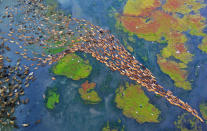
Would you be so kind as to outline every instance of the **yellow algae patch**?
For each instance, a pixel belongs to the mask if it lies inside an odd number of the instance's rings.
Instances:
[[[160,2],[157,0],[128,0],[127,3],[124,8],[124,14],[133,15],[137,16],[141,14],[144,9],[148,9],[156,7],[154,6],[156,5],[160,5]]]
[[[199,9],[204,8],[206,6],[203,2],[205,1],[202,0],[166,0],[166,3],[162,6],[164,7],[162,7],[164,11],[169,12],[185,14],[188,14],[193,11],[196,13],[200,12],[199,11]]]
[[[134,50],[132,46],[128,45],[127,48],[130,52],[133,52]]]
[[[176,86],[182,88],[186,90],[191,90],[191,86],[190,82],[187,81],[187,71],[181,68],[187,67],[186,66],[186,65],[182,63],[176,63],[175,61],[169,60],[166,59],[158,55],[157,58],[158,58],[157,61],[162,71],[170,76],[172,80],[174,80]]]
[[[127,82],[124,88],[124,86],[119,86],[121,87],[117,89],[116,94],[115,101],[117,105],[117,107],[123,110],[123,114],[128,117],[131,118],[135,119],[138,123],[153,122],[159,122],[158,118],[160,114],[160,111],[155,107],[151,104],[149,103],[149,99],[145,94],[140,85],[132,85],[134,84],[129,85]]]
[[[185,44],[176,44],[174,45],[168,44],[168,46],[162,49],[164,50],[161,51],[161,55],[166,58],[169,58],[171,56],[175,56],[173,57],[179,60],[185,64],[186,64],[192,60],[193,55],[187,51],[187,50],[184,45]]]
[[[192,35],[199,36],[203,36],[207,35],[203,33],[203,30],[206,26],[205,22],[205,18],[200,15],[201,14],[197,14],[195,15],[185,15],[183,18],[184,23],[183,27],[186,28],[188,29],[186,30],[190,30],[190,34]]]
[[[203,38],[202,42],[203,43],[199,45],[199,49],[200,49],[205,52],[207,53],[207,36]]]

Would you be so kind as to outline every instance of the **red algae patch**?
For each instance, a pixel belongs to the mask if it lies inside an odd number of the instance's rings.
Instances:
[[[184,5],[184,1],[182,0],[167,0],[164,6],[163,7],[164,10],[170,12],[174,11],[178,9]]]
[[[88,83],[88,80],[81,85],[81,86],[85,92],[88,90],[90,90],[91,87],[93,89],[96,85],[96,83],[92,82],[93,83]]]

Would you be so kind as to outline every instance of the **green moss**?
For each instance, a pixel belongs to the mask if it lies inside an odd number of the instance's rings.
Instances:
[[[207,120],[207,102],[205,103],[200,104],[199,109],[200,107],[200,111],[204,119]]]
[[[174,122],[175,126],[182,131],[202,131],[201,125],[198,119],[197,119],[190,114],[189,113],[186,113],[182,114],[182,115],[178,117],[178,120]]]
[[[59,103],[59,97],[60,95],[56,93],[57,89],[58,88],[52,88],[50,89],[49,89],[46,95],[46,107],[49,109],[54,109],[56,103]]]
[[[79,80],[79,79],[88,77],[90,75],[92,68],[92,67],[89,63],[89,61],[85,61],[80,57],[75,54],[69,54],[67,55],[60,60],[59,61],[54,67],[53,65],[52,71],[57,75],[61,75],[65,76],[74,80]]]
[[[123,114],[128,117],[131,118],[135,119],[136,121],[140,123],[149,122],[159,122],[158,118],[160,113],[160,111],[155,107],[151,104],[149,103],[149,99],[145,94],[143,90],[141,89],[140,85],[130,85],[127,83],[125,89],[123,86],[119,86],[121,87],[117,89],[116,93],[115,102],[117,103],[117,107],[123,110]]]

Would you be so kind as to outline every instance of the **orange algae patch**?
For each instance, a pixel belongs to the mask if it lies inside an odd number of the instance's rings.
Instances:
[[[162,11],[158,11],[158,10],[148,17],[140,17],[132,16],[125,14],[121,17],[121,21],[126,29],[130,31],[131,32],[135,33],[140,37],[146,39],[144,40],[155,41],[160,42],[162,37],[165,36],[166,36],[167,33],[172,31],[174,30],[178,30],[182,29],[182,28],[178,20],[172,16]]]
[[[167,0],[165,4],[164,4],[162,8],[166,11],[169,12],[179,12],[179,8],[183,8],[181,7],[185,4],[184,0]]]
[[[166,33],[170,32],[177,29],[177,26],[180,26],[177,20],[177,19],[170,15],[162,11],[157,11],[153,13],[152,18],[153,20],[159,22],[157,23],[161,23],[160,24],[159,32]],[[160,35],[162,35],[161,33]]]
[[[127,16],[123,16],[121,19],[121,20],[126,28],[132,32],[139,34],[157,33],[156,32],[158,31],[160,24],[157,22],[153,22],[145,23],[146,19],[141,18],[137,17]]]
[[[180,63],[179,63],[174,62],[176,61],[168,60],[158,55],[157,58],[158,58],[157,61],[162,71],[170,76],[173,81],[174,79],[175,84],[177,87],[181,87],[186,90],[191,90],[191,86],[189,82],[187,80],[186,82],[187,76],[187,71],[182,69],[180,69]]]
[[[93,83],[88,83],[88,80],[82,84],[81,87],[83,88],[84,92],[85,92],[90,89],[93,89],[96,85],[96,83],[92,82]]]
[[[184,43],[179,43],[181,44],[176,44],[175,47],[175,49],[181,53],[183,53],[187,51],[184,45]]]
[[[177,9],[177,8],[181,7],[184,3],[184,1],[180,0],[167,0],[164,6],[162,7],[165,9],[170,12]]]

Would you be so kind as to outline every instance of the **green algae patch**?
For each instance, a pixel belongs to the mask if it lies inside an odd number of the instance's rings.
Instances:
[[[202,43],[199,45],[199,49],[206,53],[207,53],[207,36],[203,38]]]
[[[124,131],[125,130],[125,126],[124,125],[120,125],[122,124],[121,121],[121,119],[119,123],[119,121],[117,122],[112,123],[108,121],[107,120],[107,124],[102,128],[102,131]]]
[[[117,105],[117,107],[123,110],[123,114],[128,117],[131,118],[135,119],[138,123],[153,122],[158,123],[159,121],[158,119],[160,112],[156,107],[149,103],[149,99],[145,94],[140,85],[129,85],[127,82],[125,89],[124,86],[119,86],[121,87],[117,89],[116,94],[115,101]]]
[[[175,126],[181,131],[202,131],[202,129],[200,121],[194,117],[189,113],[185,113],[183,114],[179,116],[178,115],[178,120],[174,122]]]
[[[207,120],[207,103],[204,103],[200,104],[199,109],[200,107],[200,111],[204,119]]]
[[[85,60],[84,60],[80,57],[75,54],[69,54],[67,55],[60,60],[59,61],[56,65],[54,65],[52,69],[53,73],[55,73],[57,75],[62,75],[68,77],[66,78],[70,78],[74,80],[78,80],[83,78],[87,78],[90,74],[92,69],[92,67],[89,63],[89,61]]]
[[[128,45],[127,48],[130,52],[133,52],[134,50],[132,46]]]
[[[168,60],[158,55],[157,58],[157,62],[159,65],[161,70],[165,73],[169,75],[172,80],[174,80],[175,86],[181,88],[183,88],[185,90],[191,90],[191,85],[189,81],[187,81],[187,71],[183,69],[180,68],[185,67],[186,67],[185,64],[181,63],[177,63],[174,61]]]
[[[57,88],[52,88],[48,90],[46,96],[46,106],[47,108],[52,110],[53,109],[54,109],[56,103],[59,103],[59,96],[61,96],[57,93],[55,92],[57,92]]]
[[[82,99],[88,104],[96,104],[100,102],[101,100],[101,99],[98,95],[98,94],[94,89],[96,85],[96,83],[92,82],[93,83],[88,83],[88,81],[84,82],[81,86],[83,88],[79,88],[79,94],[80,94]]]

